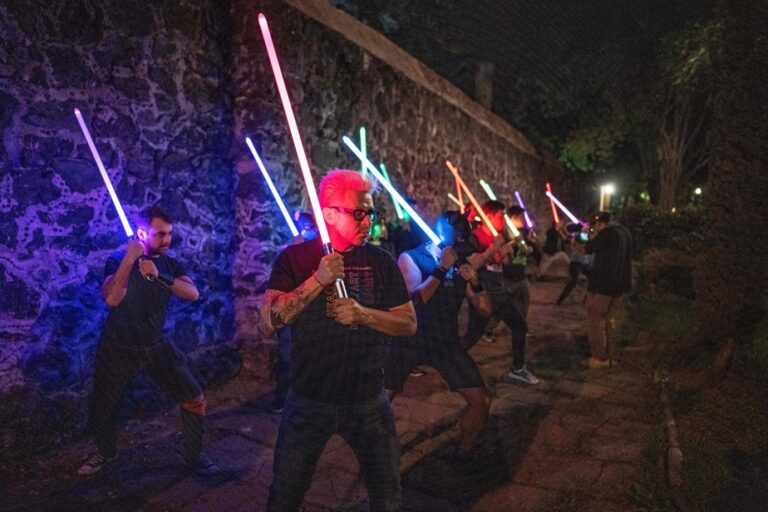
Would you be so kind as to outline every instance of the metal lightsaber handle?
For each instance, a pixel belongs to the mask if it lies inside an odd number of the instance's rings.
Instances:
[[[348,298],[346,287],[343,279],[335,279],[334,286],[337,297],[342,298]],[[333,253],[333,249],[329,243],[324,243],[323,245],[324,253],[327,255]]]

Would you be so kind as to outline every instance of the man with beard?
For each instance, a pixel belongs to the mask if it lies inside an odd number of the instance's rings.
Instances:
[[[185,358],[162,334],[168,303],[172,295],[191,301],[199,300],[199,292],[178,261],[166,254],[171,242],[173,225],[169,217],[161,208],[155,206],[144,210],[137,218],[137,240],[129,241],[125,250],[109,256],[105,268],[105,279],[100,292],[110,309],[98,346],[91,409],[91,425],[98,451],[86,460],[77,473],[81,475],[94,475],[117,458],[117,431],[116,414],[122,393],[139,372],[144,371],[180,407],[183,427],[186,462],[191,469],[203,475],[212,475],[219,472],[219,468],[201,450],[204,429],[203,420],[206,410],[206,402],[199,385],[189,371]]]

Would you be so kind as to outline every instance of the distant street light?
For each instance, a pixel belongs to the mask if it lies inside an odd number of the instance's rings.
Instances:
[[[611,183],[600,186],[600,199],[599,208],[601,211],[610,208],[611,197],[615,192],[615,188],[614,184]]]

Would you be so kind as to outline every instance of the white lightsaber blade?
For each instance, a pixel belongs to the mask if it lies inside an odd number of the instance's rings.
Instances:
[[[449,199],[455,203],[460,207],[462,207],[463,206],[459,199],[451,193],[448,193],[447,195]]]
[[[491,187],[485,180],[481,179],[479,182],[481,186],[491,200],[497,200],[497,197],[493,191]]]
[[[88,129],[86,125],[79,109],[75,108],[74,113],[85,137],[96,164],[100,172],[109,194],[116,209],[124,230],[126,234],[129,238],[133,236],[134,232],[129,223],[109,177]]]
[[[442,241],[411,206],[384,177],[380,171],[362,154],[360,150],[348,136],[343,136],[343,141],[364,165],[369,172],[374,175],[381,185],[385,187],[390,194],[399,202],[401,206],[411,217],[430,239],[436,245],[440,245]]]
[[[566,214],[573,223],[581,223],[579,219],[572,214],[551,192],[547,191],[544,193],[559,207],[562,212]]]
[[[284,203],[275,186],[249,136],[245,138],[246,142],[258,166],[282,213],[291,232],[294,237],[298,236],[299,232],[293,220]]]
[[[332,252],[329,234],[325,223],[316,189],[300,136],[296,120],[293,112],[288,93],[269,28],[267,20],[263,13],[259,13],[258,20],[281,101],[289,127],[292,139],[304,180],[310,202],[315,218],[315,222],[326,253]],[[348,297],[343,280],[339,279],[335,283],[336,295],[344,298]]]

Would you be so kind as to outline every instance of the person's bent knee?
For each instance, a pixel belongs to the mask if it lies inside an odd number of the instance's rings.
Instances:
[[[179,406],[183,409],[198,415],[201,416],[206,416],[206,410],[207,402],[203,394],[201,394],[196,397],[190,400],[180,403]]]

